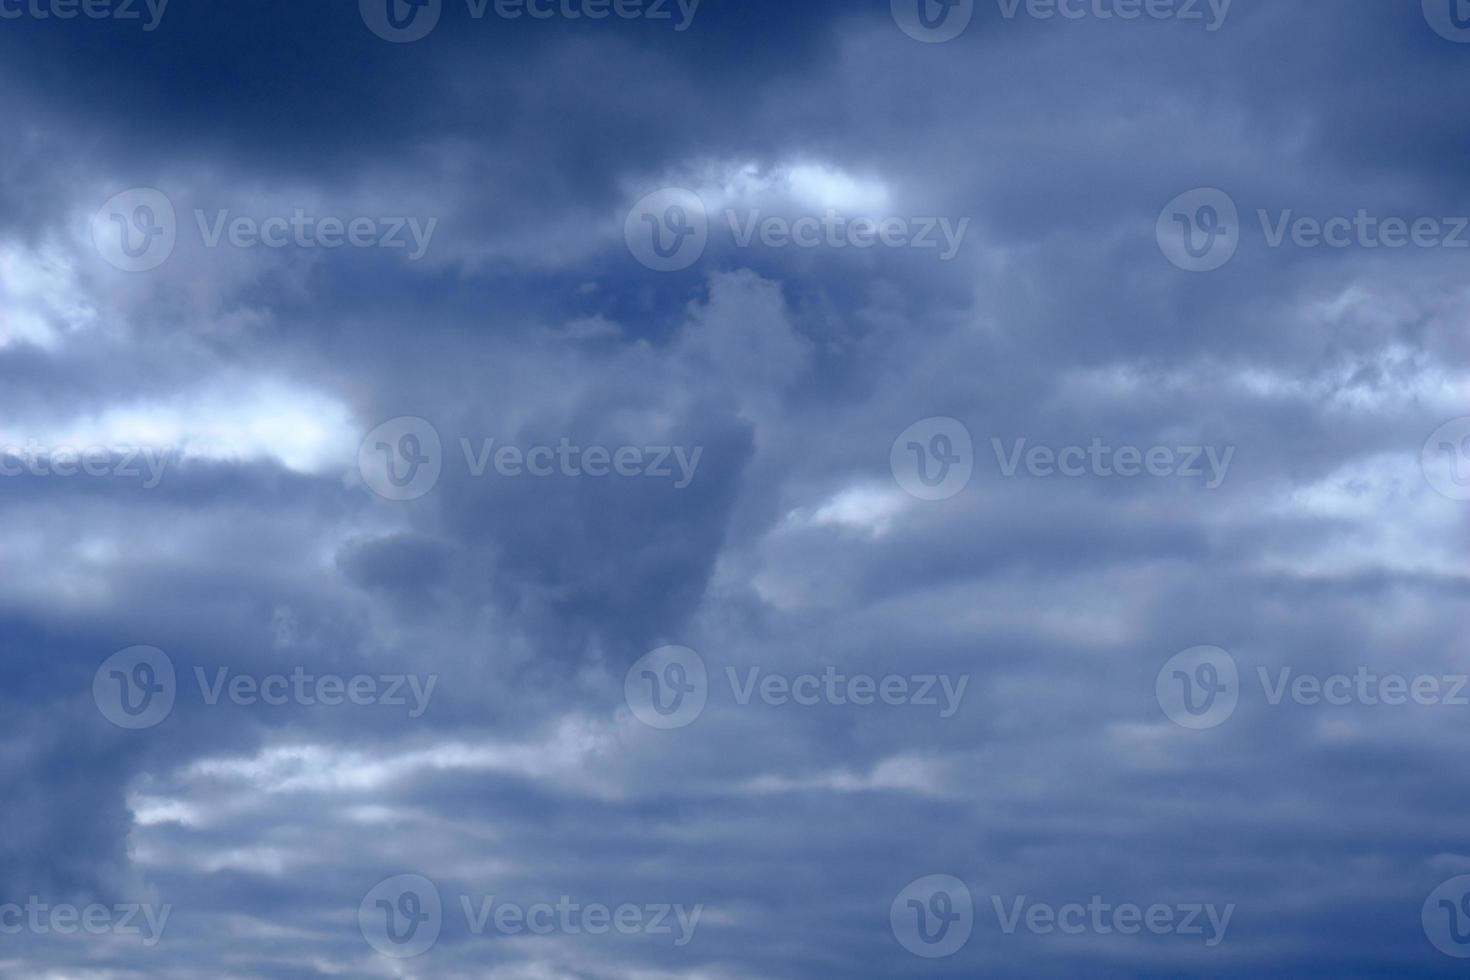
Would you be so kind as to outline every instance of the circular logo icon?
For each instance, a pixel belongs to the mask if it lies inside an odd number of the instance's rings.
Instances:
[[[625,699],[633,714],[644,724],[659,730],[673,730],[687,727],[701,716],[707,704],[709,684],[706,666],[701,656],[692,649],[681,646],[666,646],[653,651],[640,658],[626,673],[624,687]]]
[[[975,0],[891,0],[892,14],[899,27],[911,38],[926,43],[941,43],[955,39],[967,29],[974,16]]]
[[[1459,501],[1470,501],[1470,417],[1463,417],[1447,423],[1436,431],[1426,443],[1421,454],[1421,466],[1427,481],[1435,491],[1448,498]]]
[[[1238,705],[1240,688],[1237,664],[1231,654],[1219,647],[1201,646],[1181,652],[1170,659],[1159,672],[1156,679],[1156,698],[1165,715],[1182,727],[1193,730],[1204,730],[1218,727],[1230,719]]]
[[[1459,959],[1470,959],[1470,875],[1461,875],[1439,885],[1427,898],[1422,909],[1422,923],[1426,936],[1434,947],[1447,956]]]
[[[383,423],[370,432],[360,445],[358,461],[362,477],[371,490],[379,496],[392,501],[408,501],[421,498],[432,490],[440,478],[443,464],[442,444],[437,430],[425,419],[414,417],[399,417]]]
[[[973,475],[974,451],[971,434],[964,424],[954,418],[938,417],[924,420],[909,427],[894,441],[890,456],[891,470],[899,486],[912,496],[925,501],[940,501],[955,497],[967,487]]]
[[[437,943],[443,924],[442,902],[437,887],[427,878],[417,875],[400,875],[384,880],[369,891],[360,904],[358,917],[361,933],[370,946],[383,956],[398,959],[406,959],[422,955]]]
[[[91,231],[94,245],[103,259],[116,268],[128,272],[146,272],[161,266],[173,253],[177,240],[177,223],[175,209],[170,199],[159,190],[151,188],[133,188],[113,196],[93,217]]]
[[[1425,18],[1433,30],[1447,40],[1458,43],[1470,43],[1470,3],[1465,0],[1423,0],[1422,6]]]
[[[1159,246],[1165,257],[1178,268],[1192,272],[1208,272],[1222,267],[1233,258],[1240,244],[1241,230],[1238,210],[1232,198],[1223,191],[1215,188],[1201,188],[1178,195],[1160,213],[1156,226],[1156,235]]]
[[[903,890],[893,902],[890,911],[890,922],[893,933],[900,945],[916,956],[928,959],[944,958],[955,954],[967,944],[974,927],[974,905],[970,890],[961,880],[949,875],[930,875],[914,881]]]
[[[148,646],[135,646],[115,653],[104,662],[94,675],[93,696],[98,709],[107,720],[118,727],[130,730],[149,729],[159,724],[171,714],[176,700],[177,688],[175,668],[170,658],[162,650]]]
[[[439,22],[442,12],[443,0],[359,0],[360,12],[365,25],[377,36],[392,43],[411,43],[422,39],[432,32]]]
[[[666,188],[645,196],[634,205],[625,221],[625,240],[632,255],[644,266],[657,272],[672,272],[687,269],[701,258],[708,244],[709,230],[707,213],[702,199],[692,191],[680,188]]]

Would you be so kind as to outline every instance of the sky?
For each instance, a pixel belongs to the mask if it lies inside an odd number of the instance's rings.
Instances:
[[[0,664],[0,977],[86,980],[374,977],[470,980],[811,980],[815,978],[1450,978],[1470,959],[1470,652],[1470,338],[1469,5],[1462,0],[359,0],[0,0]]]

